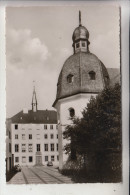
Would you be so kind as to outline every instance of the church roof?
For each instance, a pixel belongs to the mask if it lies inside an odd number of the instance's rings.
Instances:
[[[72,36],[72,39],[74,42],[80,39],[88,39],[89,37],[89,33],[87,29],[85,28],[87,27],[82,26],[81,21],[81,11],[79,11],[79,26],[76,28],[75,29]]]
[[[79,10],[79,26],[74,30],[72,38],[73,42],[72,46],[74,51],[74,54],[69,57],[65,62],[59,75],[57,86],[57,92],[56,99],[53,105],[55,107],[57,101],[60,99],[72,96],[78,94],[82,93],[97,94],[101,92],[104,88],[110,85],[114,85],[116,82],[119,83],[120,77],[120,73],[117,69],[113,69],[111,68],[107,69],[103,63],[99,60],[97,56],[89,52],[89,45],[90,43],[88,39],[89,37],[89,33],[86,27],[82,26],[81,21],[81,13]]]
[[[72,40],[75,41],[81,39],[88,39],[89,37],[89,33],[87,29],[83,26],[81,26],[77,27],[74,31],[72,36]]]
[[[121,78],[120,73],[120,69],[116,68],[107,68],[108,74],[109,74],[110,82],[110,86],[114,86],[116,83],[120,83],[121,81],[120,80]]]
[[[53,110],[38,110],[35,112],[34,112],[31,110],[29,110],[28,113],[23,113],[25,112],[21,111],[11,118],[12,123],[29,124],[27,123],[40,124],[57,124],[57,112]]]
[[[57,94],[56,101],[59,99],[66,97],[67,97],[80,93],[97,93],[101,92],[104,88],[106,86],[109,84],[109,75],[106,68],[102,62],[93,54],[88,52],[79,52],[69,57],[65,62],[59,76],[57,87]],[[67,76],[69,75],[73,75],[74,79],[75,80],[71,83],[68,83],[67,80]],[[91,81],[89,73],[94,71],[95,75],[95,80],[92,80]]]

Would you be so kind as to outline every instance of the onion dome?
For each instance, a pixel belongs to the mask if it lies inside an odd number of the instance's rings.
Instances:
[[[89,45],[90,43],[88,39],[89,37],[89,33],[87,29],[85,28],[87,27],[82,26],[81,21],[81,13],[79,10],[79,25],[74,31],[72,37],[73,42],[72,46],[73,46],[74,53],[77,53],[81,51],[84,52],[89,52]]]
[[[83,26],[81,25],[75,29],[72,36],[72,40],[75,41],[79,40],[80,39],[84,39],[85,40],[89,38],[89,34],[88,30]]]

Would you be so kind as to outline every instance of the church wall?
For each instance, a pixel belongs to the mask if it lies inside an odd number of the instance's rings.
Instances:
[[[79,95],[72,96],[68,98],[64,98],[64,99],[58,101],[57,106],[58,119],[59,123],[58,125],[59,143],[59,168],[62,169],[63,165],[67,161],[68,157],[69,156],[65,154],[64,147],[69,141],[65,139],[63,139],[63,135],[62,135],[64,131],[66,126],[71,123],[69,112],[69,108],[73,108],[75,111],[75,116],[80,117],[82,117],[82,113],[81,113],[86,106],[90,99],[91,95],[92,94],[77,94]],[[94,98],[97,94],[93,94]]]

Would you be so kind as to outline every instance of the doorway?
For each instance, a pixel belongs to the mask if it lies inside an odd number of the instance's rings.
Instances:
[[[42,165],[42,156],[36,156],[36,165]]]

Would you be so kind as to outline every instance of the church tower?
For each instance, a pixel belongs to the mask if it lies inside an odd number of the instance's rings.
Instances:
[[[35,87],[34,85],[33,90],[32,103],[32,110],[33,112],[37,112],[37,101],[36,94]]]
[[[86,106],[92,96],[96,96],[99,93],[106,87],[108,86],[110,81],[108,73],[106,68],[102,62],[93,54],[89,50],[89,33],[87,29],[81,23],[81,13],[79,10],[79,25],[74,31],[72,37],[73,44],[72,45],[74,54],[69,57],[65,62],[59,75],[57,86],[57,92],[56,99],[53,105],[57,110],[58,127],[59,147],[59,167],[61,170],[68,157],[65,153],[64,148],[68,140],[63,139],[63,133],[65,129],[66,125],[70,124],[71,122],[70,118],[75,116],[82,117],[81,113]]]

